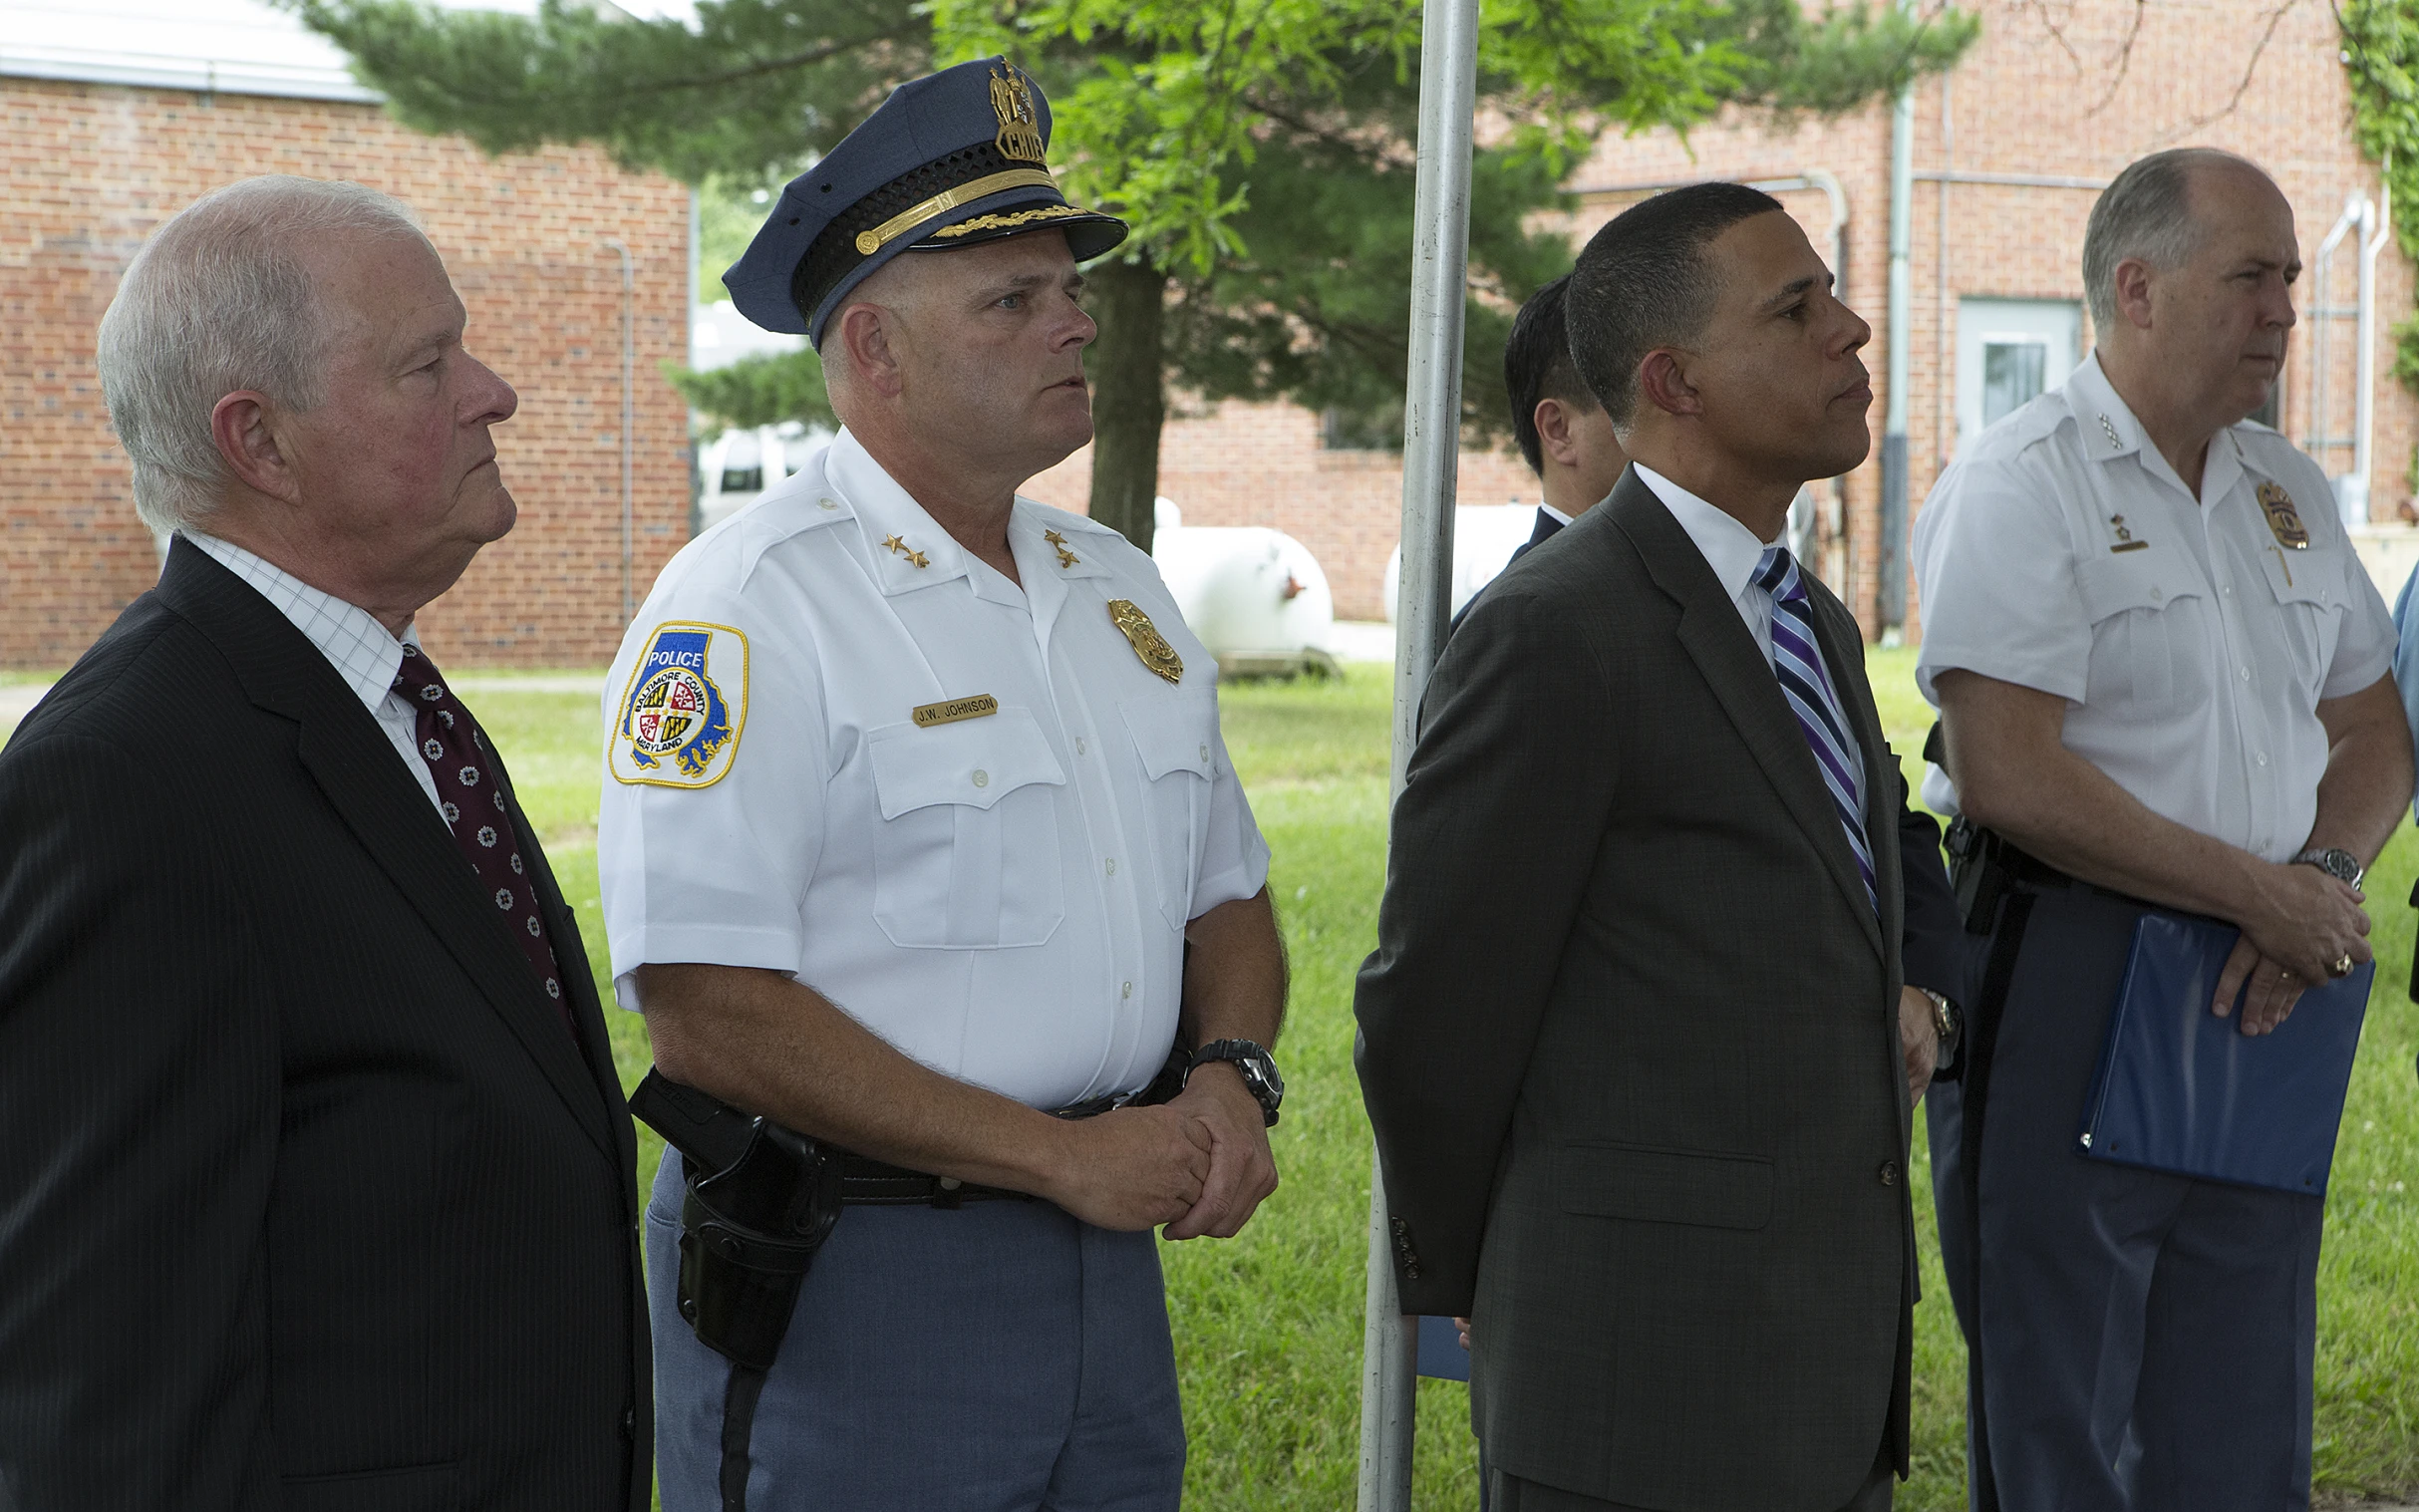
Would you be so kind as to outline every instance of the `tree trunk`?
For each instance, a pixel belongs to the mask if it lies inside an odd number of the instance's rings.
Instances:
[[[1110,259],[1094,265],[1085,272],[1091,295],[1087,303],[1100,329],[1086,364],[1091,381],[1094,434],[1089,500],[1090,517],[1114,528],[1145,553],[1152,548],[1160,440],[1164,415],[1162,330],[1166,274],[1149,263]]]

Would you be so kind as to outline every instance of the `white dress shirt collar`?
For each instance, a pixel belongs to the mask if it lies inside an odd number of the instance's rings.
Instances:
[[[1763,553],[1771,543],[1759,540],[1743,522],[1642,463],[1631,463],[1640,477],[1663,503],[1700,552],[1731,601],[1744,604]]]
[[[371,713],[378,713],[403,659],[404,645],[420,645],[416,626],[409,626],[400,640],[368,611],[318,589],[254,553],[216,537],[187,528],[184,537],[259,592],[317,647]]]

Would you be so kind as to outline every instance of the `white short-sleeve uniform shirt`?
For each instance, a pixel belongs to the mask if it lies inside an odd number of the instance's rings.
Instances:
[[[608,742],[597,854],[616,990],[634,1008],[628,977],[642,963],[710,963],[789,972],[918,1062],[1041,1108],[1142,1087],[1164,1063],[1177,1026],[1186,922],[1263,887],[1269,858],[1219,735],[1214,660],[1187,630],[1150,559],[1110,529],[1020,496],[1008,531],[1023,587],[960,548],[846,432],[755,505],[699,537],[669,563],[628,632],[603,691]]]
[[[2037,399],[1984,432],[1936,484],[1913,528],[1913,554],[1924,611],[1918,682],[1937,708],[1936,676],[1960,668],[2067,699],[2062,743],[2159,815],[2272,861],[2287,861],[2305,845],[2329,752],[2316,704],[2363,690],[2388,672],[2396,638],[2387,610],[2342,529],[2326,479],[2314,462],[2270,429],[2246,421],[2212,438],[2198,498],[2186,487],[2106,379],[2094,355],[2057,391]],[[1928,802],[1954,813],[1954,788],[1936,767],[1925,782]]]

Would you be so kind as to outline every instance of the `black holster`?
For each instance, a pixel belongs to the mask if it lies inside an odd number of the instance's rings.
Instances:
[[[841,1152],[759,1115],[751,1115],[652,1070],[629,1100],[633,1112],[658,1130],[681,1153],[686,1181],[679,1244],[678,1307],[700,1341],[745,1367],[769,1370],[785,1335],[803,1279],[841,1212]]]

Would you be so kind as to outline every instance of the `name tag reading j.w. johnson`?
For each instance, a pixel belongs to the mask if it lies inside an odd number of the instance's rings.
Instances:
[[[997,713],[999,706],[997,699],[990,695],[979,695],[973,697],[948,701],[917,707],[912,710],[911,718],[915,725],[922,728],[989,716]]]

